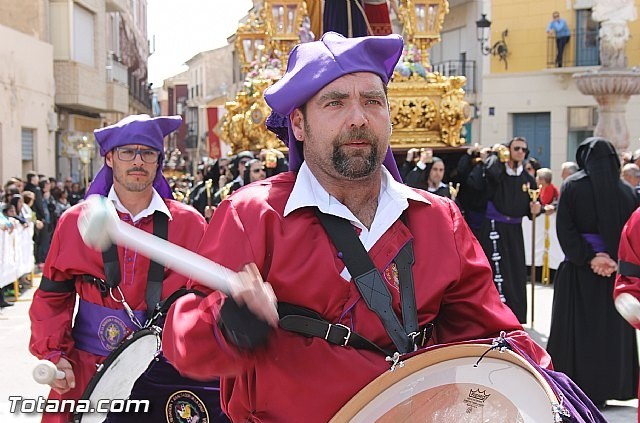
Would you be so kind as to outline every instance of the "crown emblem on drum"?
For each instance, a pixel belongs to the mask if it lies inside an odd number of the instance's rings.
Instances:
[[[469,393],[469,397],[483,402],[492,394],[487,394],[485,389],[481,391],[480,389],[475,390],[471,389]]]

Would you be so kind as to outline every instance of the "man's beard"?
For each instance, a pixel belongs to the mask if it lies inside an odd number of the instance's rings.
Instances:
[[[333,142],[333,147],[332,162],[335,170],[341,175],[349,179],[359,179],[371,175],[379,166],[381,162],[378,153],[378,147],[379,139],[369,130],[363,128],[359,128],[353,130],[346,134],[338,135]],[[354,154],[350,156],[345,154],[342,147],[345,144],[354,139],[367,140],[371,148],[368,156],[364,152]]]
[[[143,182],[133,181],[129,182],[124,178],[120,178],[118,172],[114,172],[115,179],[118,182],[130,192],[141,192],[148,188],[153,182],[153,180],[149,181],[148,179]],[[125,176],[130,172],[137,171],[149,173],[146,169],[136,167],[136,168],[129,169],[124,172]]]

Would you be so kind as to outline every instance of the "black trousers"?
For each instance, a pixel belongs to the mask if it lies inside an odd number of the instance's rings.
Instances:
[[[563,65],[563,55],[566,44],[570,41],[570,36],[565,36],[563,37],[557,37],[556,40],[557,52],[556,63],[558,67],[562,67]]]

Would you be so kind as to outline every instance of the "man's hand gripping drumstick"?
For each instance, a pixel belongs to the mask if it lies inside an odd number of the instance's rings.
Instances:
[[[270,284],[263,281],[254,263],[247,265],[238,273],[180,246],[171,243],[123,222],[119,219],[112,203],[102,196],[90,196],[87,200],[78,221],[78,227],[84,242],[95,249],[105,250],[113,243],[133,249],[153,260],[210,288],[231,296],[240,305],[245,304],[254,314],[274,327],[278,325],[277,301]]]
[[[34,368],[32,374],[35,381],[41,384],[48,384],[54,390],[60,394],[64,394],[75,387],[75,376],[71,365],[69,361],[62,357],[61,357],[57,364],[55,364],[47,360],[40,360]]]

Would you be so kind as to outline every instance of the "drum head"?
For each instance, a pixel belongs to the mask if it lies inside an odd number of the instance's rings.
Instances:
[[[88,385],[81,399],[89,399],[92,407],[96,407],[99,400],[104,399],[127,399],[135,382],[144,373],[160,348],[160,339],[157,329],[145,328],[134,333],[127,338],[109,355]],[[92,423],[101,423],[106,419],[107,412],[101,413],[97,412],[85,413],[75,416],[75,422]]]
[[[491,351],[474,367],[479,357],[488,349],[489,345],[461,344],[431,350],[408,359],[403,367],[385,373],[365,387],[335,415],[331,422],[393,423],[408,422],[448,423],[452,422],[479,423],[489,422],[512,423],[553,423],[552,404],[557,403],[557,398],[547,382],[521,357],[510,351],[503,352]]]

